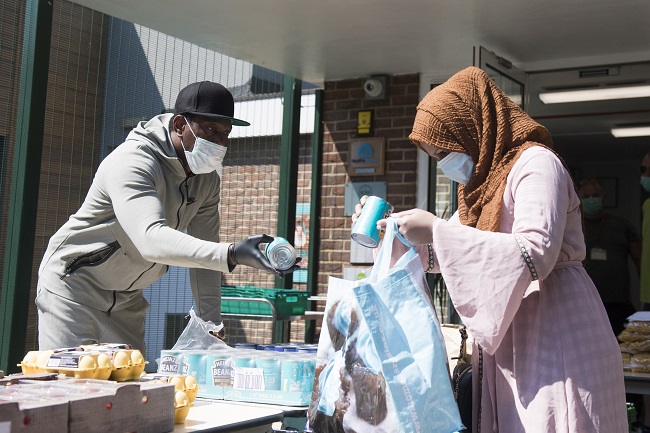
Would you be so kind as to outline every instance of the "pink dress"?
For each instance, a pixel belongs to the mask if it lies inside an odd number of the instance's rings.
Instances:
[[[461,225],[456,214],[450,221],[435,219],[433,233],[436,267],[434,271],[442,273],[455,308],[475,340],[473,355],[474,369],[474,425],[477,421],[478,357],[477,342],[483,349],[483,385],[481,389],[480,429],[473,432],[530,433],[567,432],[576,433],[624,433],[628,431],[622,360],[619,348],[598,293],[580,262],[586,257],[578,198],[569,175],[555,155],[539,146],[523,152],[507,178],[501,221],[501,233],[487,232]],[[528,253],[539,279],[535,281],[524,259],[517,238]],[[428,259],[426,252],[422,252],[424,264]]]

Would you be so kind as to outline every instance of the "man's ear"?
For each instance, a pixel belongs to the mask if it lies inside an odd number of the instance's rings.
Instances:
[[[183,129],[183,127],[187,124],[183,115],[178,114],[173,117],[172,122],[174,130],[177,134],[182,135]]]

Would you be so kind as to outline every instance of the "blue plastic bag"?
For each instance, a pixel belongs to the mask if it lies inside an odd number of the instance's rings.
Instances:
[[[444,341],[431,299],[418,253],[399,235],[395,221],[390,218],[382,245],[370,276],[366,279],[354,282],[330,277],[324,321],[319,342],[316,377],[309,413],[309,423],[314,432],[323,433],[338,431],[409,432],[453,433],[463,428],[451,387]],[[393,242],[396,237],[411,248],[390,268]]]

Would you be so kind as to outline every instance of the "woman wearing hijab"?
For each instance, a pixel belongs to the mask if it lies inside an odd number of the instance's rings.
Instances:
[[[442,274],[454,306],[474,339],[473,362],[473,432],[517,433],[522,432],[623,433],[628,431],[622,361],[621,354],[597,290],[581,264],[586,254],[581,222],[580,201],[569,173],[561,160],[550,148],[552,141],[548,131],[508,98],[482,70],[472,67],[458,73],[426,95],[417,108],[411,141],[437,161],[442,171],[458,184],[458,210],[448,222],[418,208],[393,214],[402,234],[419,249],[425,269]],[[403,254],[399,246],[394,243],[395,256]],[[380,220],[378,227],[385,228],[386,220]]]

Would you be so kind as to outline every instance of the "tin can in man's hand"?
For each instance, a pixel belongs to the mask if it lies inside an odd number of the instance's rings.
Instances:
[[[393,206],[381,198],[374,196],[369,196],[364,205],[361,213],[352,230],[351,238],[364,247],[373,248],[377,247],[380,241],[380,235],[377,226],[377,222],[382,219],[388,217],[393,210]]]
[[[287,270],[291,268],[295,265],[297,254],[295,249],[284,237],[275,237],[274,241],[270,243],[266,246],[265,253],[266,256],[273,267],[278,270]]]

